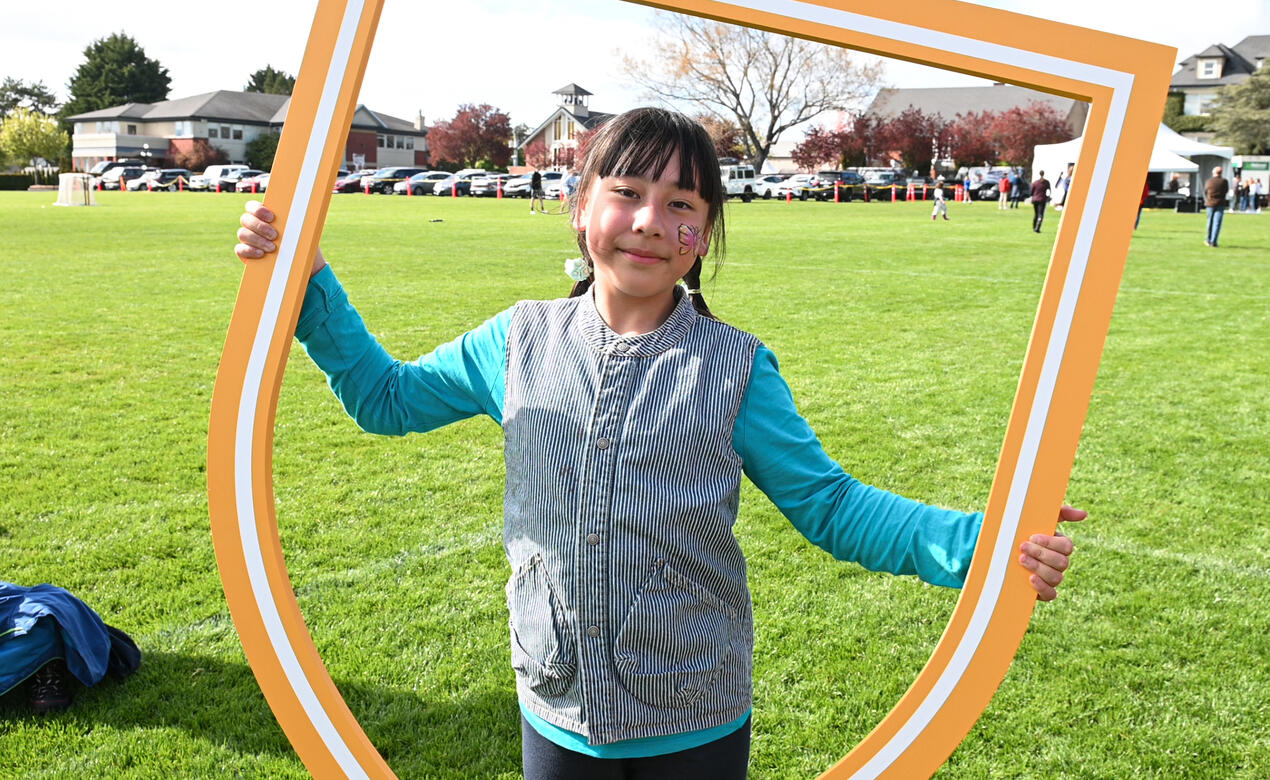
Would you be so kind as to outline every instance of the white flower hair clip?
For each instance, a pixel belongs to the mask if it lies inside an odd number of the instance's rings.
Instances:
[[[584,258],[580,257],[565,260],[565,274],[576,282],[581,282],[585,281],[590,277],[591,271],[590,266]]]

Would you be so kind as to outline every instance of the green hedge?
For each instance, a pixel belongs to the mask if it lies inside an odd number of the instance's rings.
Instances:
[[[1174,115],[1176,116],[1166,117],[1165,122],[1170,128],[1177,132],[1195,132],[1207,130],[1211,117],[1200,115]]]
[[[18,173],[12,174],[4,173],[0,173],[0,191],[11,190],[27,190],[34,182],[33,178],[30,174]]]

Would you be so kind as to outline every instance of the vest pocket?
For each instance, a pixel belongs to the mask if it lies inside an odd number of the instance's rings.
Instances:
[[[659,707],[687,707],[699,700],[711,687],[730,655],[738,618],[737,612],[703,587],[686,578],[660,559],[637,596],[614,643],[615,665],[618,677],[630,693],[645,703]]]
[[[512,667],[532,691],[544,696],[561,696],[571,687],[577,668],[573,637],[564,606],[551,585],[540,554],[534,554],[510,579],[506,589],[507,601],[510,615],[511,655]]]

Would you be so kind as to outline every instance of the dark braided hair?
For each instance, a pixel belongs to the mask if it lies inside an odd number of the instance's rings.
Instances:
[[[582,164],[578,184],[570,198],[570,207],[575,210],[596,179],[614,176],[636,176],[650,178],[659,176],[675,152],[679,157],[678,187],[698,193],[708,205],[705,228],[709,231],[715,259],[714,274],[722,263],[724,244],[724,223],[723,204],[725,197],[716,150],[707,132],[698,122],[684,115],[660,108],[644,107],[625,112],[603,125],[592,140]],[[698,291],[690,294],[695,310],[703,316],[715,319],[700,291],[703,260],[699,256],[683,279],[689,289]],[[594,279],[593,273],[586,280],[575,283],[568,297],[578,297],[589,289]],[[586,245],[585,231],[577,231],[578,245],[587,264],[594,267]]]

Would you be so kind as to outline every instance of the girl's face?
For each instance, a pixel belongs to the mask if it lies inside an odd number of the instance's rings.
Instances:
[[[690,239],[699,235],[702,242],[707,241],[708,204],[698,193],[678,187],[679,155],[674,154],[656,180],[634,176],[598,177],[580,200],[574,215],[574,228],[585,232],[587,248],[594,264],[594,283],[597,295],[646,303],[669,297],[675,285],[692,266],[701,243],[694,245]]]

